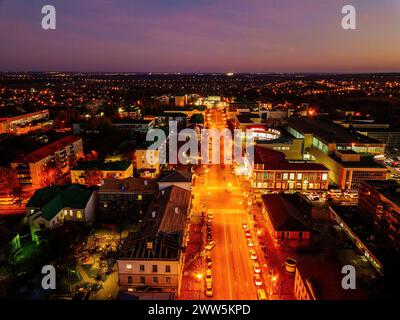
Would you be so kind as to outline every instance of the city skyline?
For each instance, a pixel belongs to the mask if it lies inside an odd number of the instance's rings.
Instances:
[[[0,37],[3,41],[3,50],[0,65],[0,71],[128,72],[180,72],[184,73],[199,72],[224,72],[341,73],[400,72],[400,64],[397,58],[400,54],[400,45],[393,41],[398,26],[400,7],[395,1],[353,1],[357,14],[357,30],[342,30],[341,25],[341,8],[346,5],[345,1],[328,2],[309,0],[298,3],[287,1],[253,1],[249,3],[240,1],[203,1],[199,3],[150,1],[120,2],[100,1],[70,2],[50,1],[57,11],[57,29],[48,31],[41,29],[41,7],[46,4],[35,1],[28,4],[18,1],[0,1]]]

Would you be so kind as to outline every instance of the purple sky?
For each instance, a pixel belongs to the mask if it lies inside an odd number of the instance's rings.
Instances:
[[[394,0],[178,0],[0,0],[0,71],[107,71],[202,72],[360,72],[400,71],[400,1]],[[41,7],[46,4],[53,4],[57,10],[57,28],[54,32],[41,30]],[[353,4],[357,10],[357,30],[344,31],[341,27],[341,7],[346,4]]]

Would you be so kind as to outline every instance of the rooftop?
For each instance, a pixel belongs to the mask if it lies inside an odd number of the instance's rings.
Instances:
[[[106,162],[94,160],[92,161],[81,161],[72,169],[70,170],[91,170],[112,171],[124,171],[128,169],[132,164],[131,162],[123,161],[112,161]]]
[[[160,231],[167,232],[182,232],[185,228],[187,220],[187,213],[190,205],[191,197],[191,192],[176,186],[171,186],[158,192],[157,194],[149,206],[147,214],[144,220],[144,228],[150,233],[156,233]]]
[[[368,298],[365,292],[358,287],[357,285],[355,290],[344,290],[341,285],[343,274],[341,273],[343,264],[327,261],[328,259],[322,256],[310,255],[312,256],[302,256],[302,257],[297,266],[303,281],[309,281],[318,300],[363,300]]]
[[[295,200],[293,195],[279,194],[267,194],[262,196],[263,204],[267,211],[271,221],[276,231],[311,231],[311,228],[305,217],[303,212],[298,208],[300,208],[294,200]]]
[[[299,118],[289,118],[287,124],[303,134],[312,134],[322,140],[326,143],[339,143],[345,144],[354,143],[377,144],[383,144],[376,140],[360,134],[356,130],[353,131],[342,126],[323,119]]]
[[[41,216],[49,221],[55,216],[64,208],[81,209],[85,208],[95,188],[90,188],[83,185],[73,184],[66,186],[52,186],[37,190],[28,202],[26,206],[28,208],[39,208],[42,213]]]
[[[343,161],[338,157],[334,155],[331,155],[330,158],[331,158],[341,165],[342,167],[347,168],[369,168],[378,169],[387,170],[384,166],[374,161],[372,157],[364,156],[360,156],[360,161]],[[340,151],[342,153],[343,153],[341,149]]]
[[[363,183],[371,187],[375,190],[380,193],[389,200],[398,206],[400,206],[400,184],[395,180],[365,180],[361,183]]]
[[[258,146],[254,147],[254,164],[264,164],[264,170],[282,170],[305,171],[329,171],[326,167],[321,164],[312,162],[289,162],[286,158],[285,154],[281,152]]]
[[[100,188],[99,193],[130,193],[157,192],[158,188],[156,181],[147,179],[147,180],[140,178],[128,178],[124,179],[105,179],[103,184]]]
[[[34,151],[24,156],[20,157],[17,161],[32,163],[38,162],[39,161],[47,157],[48,156],[52,155],[56,152],[81,139],[80,137],[74,136],[66,136],[49,144]]]
[[[182,234],[180,233],[173,233],[171,234],[160,232],[154,235],[149,235],[139,232],[129,233],[127,237],[123,241],[120,251],[119,259],[144,260],[142,259],[155,260],[178,260],[180,256],[181,246],[180,246]]]
[[[192,180],[192,175],[189,171],[185,170],[175,170],[171,171],[168,171],[164,172],[158,180],[158,182],[191,182]]]

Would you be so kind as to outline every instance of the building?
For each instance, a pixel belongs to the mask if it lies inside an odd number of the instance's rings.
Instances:
[[[55,227],[66,221],[86,222],[90,224],[94,222],[97,205],[97,193],[95,188],[90,188],[85,186],[72,184],[67,186],[53,186],[40,189],[35,192],[26,205],[26,211],[33,237],[37,231]]]
[[[256,145],[265,148],[281,152],[285,154],[286,158],[291,161],[310,160],[310,158],[303,158],[303,139],[296,138],[283,129],[273,129],[279,133],[275,139],[256,140]]]
[[[192,187],[192,181],[193,177],[192,173],[186,170],[175,170],[171,171],[166,171],[161,175],[157,181],[160,190],[167,188],[173,185],[189,191],[191,191]]]
[[[42,110],[36,112],[24,114],[16,116],[10,117],[0,118],[0,134],[5,133],[18,134],[22,134],[30,132],[41,128],[42,127],[46,127],[46,122],[48,126],[49,125],[48,121],[49,117],[49,110],[48,109]],[[30,131],[29,128],[29,124],[33,124],[30,128]]]
[[[96,185],[100,186],[104,179],[125,179],[133,176],[133,166],[132,162],[124,161],[118,161],[106,162],[94,160],[92,161],[81,161],[75,166],[71,170],[71,177],[72,183],[75,183],[89,185]]]
[[[356,131],[361,134],[385,144],[387,148],[392,149],[396,148],[399,149],[400,147],[400,131],[391,128],[390,124],[386,123],[376,123],[374,119],[368,118],[364,118],[360,119],[360,117],[354,118],[353,116],[351,120],[335,120],[334,122],[352,130]]]
[[[155,115],[155,123],[157,127],[168,127],[170,121],[174,121],[177,123],[177,127],[186,127],[187,123],[187,116],[185,113],[179,112],[163,112],[163,113]]]
[[[365,136],[339,125],[326,120],[306,118],[289,118],[286,129],[293,137],[304,139],[303,153],[323,164],[329,169],[329,179],[341,189],[352,189],[356,188],[361,180],[370,179],[374,179],[379,180],[386,179],[386,173],[384,168],[373,161],[372,156],[385,154],[385,144]]]
[[[307,257],[303,257],[297,264],[294,282],[294,295],[297,300],[320,300],[324,301],[329,300],[365,300],[369,298],[357,283],[355,290],[344,290],[341,285],[343,277],[342,270],[343,264],[327,261],[326,258],[318,256],[309,256]]]
[[[186,95],[176,95],[174,98],[175,102],[175,106],[180,107],[185,107],[188,103],[188,96]]]
[[[113,121],[113,126],[119,129],[122,129],[134,131],[146,133],[151,129],[154,127],[154,120],[148,120],[132,119],[126,118],[124,119],[118,119]]]
[[[379,247],[385,244],[384,237],[376,233],[373,225],[365,218],[363,213],[359,210],[358,206],[341,205],[333,205],[329,207],[329,213],[330,219],[340,227],[360,252],[371,264],[378,272],[383,272],[383,257],[381,253],[386,251]]]
[[[248,154],[246,154],[245,163],[247,167],[247,172],[250,177],[253,188],[262,189],[283,191],[310,190],[327,190],[329,185],[328,178],[328,170],[323,164],[307,162],[291,162],[287,161],[284,153],[256,146],[254,149],[254,165],[248,158]]]
[[[141,221],[147,211],[149,205],[158,190],[158,186],[154,180],[149,180],[138,178],[128,178],[123,180],[109,179],[104,180],[104,184],[100,188],[98,193],[99,213],[99,217],[102,222],[110,222],[115,223],[119,221],[126,221],[130,223],[137,223]]]
[[[304,240],[308,241],[310,239],[311,229],[310,222],[312,204],[304,198],[296,194],[267,194],[262,196],[262,213],[265,218],[268,230],[270,234],[274,239],[284,240]]]
[[[147,148],[143,148],[137,147],[134,153],[134,158],[135,168],[136,172],[140,174],[140,177],[147,178],[154,178],[158,176],[160,172],[160,151],[156,149],[152,150]]]
[[[335,183],[342,190],[350,189],[354,190],[358,189],[359,184],[364,180],[386,180],[388,177],[388,169],[382,165],[374,161],[373,157],[363,156],[352,150],[337,150],[334,154],[329,156],[324,164],[329,168],[331,168],[330,175],[331,181]]]
[[[16,170],[19,184],[25,186],[33,188],[34,190],[54,183],[63,175],[69,173],[70,168],[75,165],[76,161],[84,156],[83,152],[82,139],[75,136],[67,136],[34,151],[29,154],[19,157],[10,166]]]
[[[397,251],[400,251],[400,185],[395,180],[379,181],[370,181],[362,181],[359,187],[359,195],[358,206],[370,222],[372,222],[378,232],[385,236],[391,243]]]
[[[171,186],[158,192],[157,196],[153,199],[143,223],[142,232],[131,233],[124,240],[120,251],[120,255],[117,261],[119,270],[119,280],[120,290],[129,292],[144,291],[148,288],[156,289],[165,292],[171,292],[178,296],[180,291],[182,275],[185,257],[183,252],[188,238],[188,222],[190,218],[191,202],[191,192],[175,186]]]

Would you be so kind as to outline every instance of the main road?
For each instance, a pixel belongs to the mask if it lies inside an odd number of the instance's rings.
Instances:
[[[206,172],[204,178],[204,184],[198,184],[196,193],[201,194],[201,202],[204,203],[206,211],[213,213],[212,226],[212,236],[217,245],[211,250],[212,266],[212,271],[213,299],[230,300],[234,300],[257,299],[257,288],[254,282],[253,262],[250,258],[249,250],[242,223],[247,222],[250,226],[250,222],[246,208],[246,204],[247,198],[244,196],[237,178],[232,172],[229,165],[212,164]],[[226,127],[226,120],[222,110],[210,110],[206,116],[206,127],[212,128],[216,128],[220,130]],[[223,151],[223,144],[221,144],[221,154]],[[230,189],[228,192],[228,184],[230,184]]]

